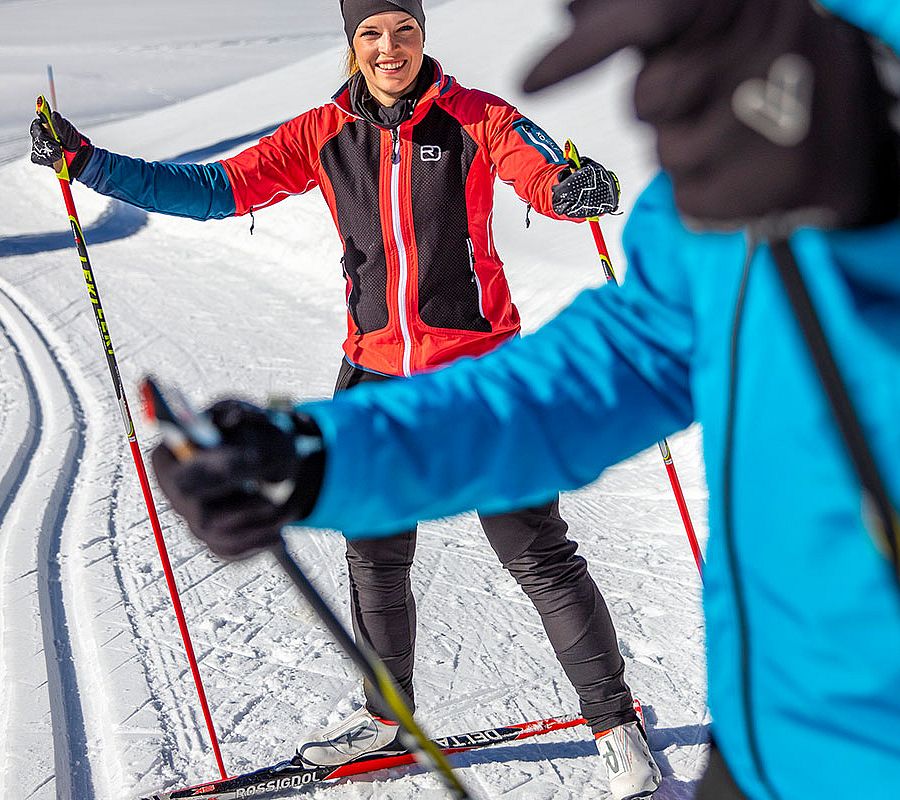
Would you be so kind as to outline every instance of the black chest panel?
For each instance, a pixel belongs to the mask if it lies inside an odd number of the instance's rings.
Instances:
[[[474,268],[474,252],[468,226],[466,183],[478,146],[456,119],[435,104],[413,130],[411,177],[411,201],[418,259],[418,313],[423,322],[431,327],[484,332],[491,332],[491,325],[482,315],[480,290]],[[381,166],[380,129],[364,121],[352,121],[323,146],[319,158],[334,190],[338,222],[345,244],[343,267],[350,284],[348,308],[359,334],[385,329],[389,321],[387,298],[387,266],[379,202],[379,173]]]
[[[343,270],[350,283],[348,309],[360,333],[367,333],[385,328],[389,320],[387,301],[387,265],[379,209],[380,130],[365,122],[353,121],[344,126],[340,133],[325,144],[320,153],[322,167],[330,179],[335,196],[338,224],[345,242]]]
[[[480,291],[474,269],[474,253],[469,230],[466,200],[466,182],[478,148],[476,143],[465,131],[459,122],[435,103],[428,114],[413,129],[412,178],[412,203],[418,258],[418,278],[419,316],[425,324],[434,327],[489,332],[492,328],[481,312]]]

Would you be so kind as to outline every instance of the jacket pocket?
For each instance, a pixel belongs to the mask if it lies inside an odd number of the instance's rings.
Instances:
[[[419,260],[419,316],[425,324],[431,327],[487,333],[492,329],[483,312],[482,288],[475,269],[475,253],[471,238],[466,237],[431,252],[427,263]]]
[[[342,265],[347,284],[347,307],[360,335],[383,329],[388,325],[389,317],[387,302],[387,279],[386,266],[383,253],[379,253],[371,259],[354,245],[352,237],[347,237]]]

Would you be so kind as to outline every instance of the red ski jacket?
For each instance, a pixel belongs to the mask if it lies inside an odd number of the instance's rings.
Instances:
[[[503,100],[484,92],[463,88],[435,64],[435,79],[416,105],[412,118],[393,131],[379,127],[352,113],[347,83],[329,104],[302,114],[240,154],[221,162],[234,193],[235,213],[246,214],[319,186],[327,202],[344,245],[343,265],[348,309],[348,335],[343,348],[349,361],[362,368],[390,375],[409,375],[442,365],[463,356],[480,356],[517,334],[521,326],[492,236],[493,184],[498,175],[541,213],[559,219],[552,211],[552,188],[566,162],[561,151],[549,136]]]

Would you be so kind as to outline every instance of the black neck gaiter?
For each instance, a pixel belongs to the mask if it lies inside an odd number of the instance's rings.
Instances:
[[[435,77],[435,63],[430,57],[425,56],[418,76],[410,90],[391,107],[384,106],[373,97],[362,73],[356,73],[349,81],[350,103],[352,111],[360,117],[373,124],[388,129],[395,129],[411,118],[418,102],[427,91]]]

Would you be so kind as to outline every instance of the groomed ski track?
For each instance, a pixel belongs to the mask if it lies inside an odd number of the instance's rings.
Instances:
[[[120,800],[216,775],[74,249],[60,248],[69,231],[53,175],[20,160],[0,166],[0,677],[0,798]],[[327,210],[315,192],[258,214],[252,239],[248,219],[206,224],[123,211],[76,185],[75,194],[133,413],[139,417],[134,386],[146,371],[180,383],[200,403],[234,390],[261,401],[272,391],[317,398],[331,393],[345,321],[338,244]],[[646,703],[653,747],[667,777],[658,800],[688,800],[704,761],[706,730],[699,581],[656,448],[606,473],[597,484],[563,498],[562,510],[615,616],[630,683]],[[231,566],[213,560],[157,498],[160,514],[229,771],[242,772],[285,756],[305,730],[334,722],[360,699],[355,673],[267,558]],[[419,604],[417,693],[421,720],[432,735],[576,711],[577,703],[523,594],[500,568],[472,515],[421,525],[413,581]],[[513,1],[452,0],[429,12],[429,48],[463,84],[481,86],[511,98],[559,139],[572,135],[584,152],[615,166],[626,188],[626,209],[652,171],[651,144],[626,113],[634,64],[625,59],[560,95],[523,99],[514,93],[519,67],[535,54],[534,31],[559,29],[556,3],[544,0],[524,15]],[[214,150],[228,140],[240,141],[292,113],[325,101],[339,80],[338,49],[151,114],[88,131],[97,144],[154,159]],[[525,325],[533,330],[584,287],[602,283],[588,230],[536,218],[526,233],[523,205],[499,183],[495,233]],[[455,758],[469,784],[484,796],[542,800],[608,796],[586,731],[576,730]],[[348,779],[304,797],[418,799],[442,796],[435,780],[414,769]],[[328,600],[347,618],[342,541],[332,533],[291,536],[291,545]],[[705,495],[697,430],[672,437],[673,452],[698,531],[705,537]],[[622,217],[603,223],[618,267]],[[153,438],[138,418],[138,435],[147,453]]]
[[[4,429],[2,453],[11,454],[0,490],[0,567],[3,577],[0,599],[3,623],[0,629],[0,684],[5,688],[1,729],[11,741],[3,750],[17,752],[3,770],[0,795],[31,797],[55,779],[57,792],[63,796],[93,798],[82,711],[61,582],[62,531],[85,444],[85,421],[82,404],[70,379],[34,318],[26,312],[27,303],[14,290],[0,281],[0,323],[6,360],[26,393],[10,410],[21,417],[18,425]],[[16,430],[23,434],[18,443],[10,440]]]

